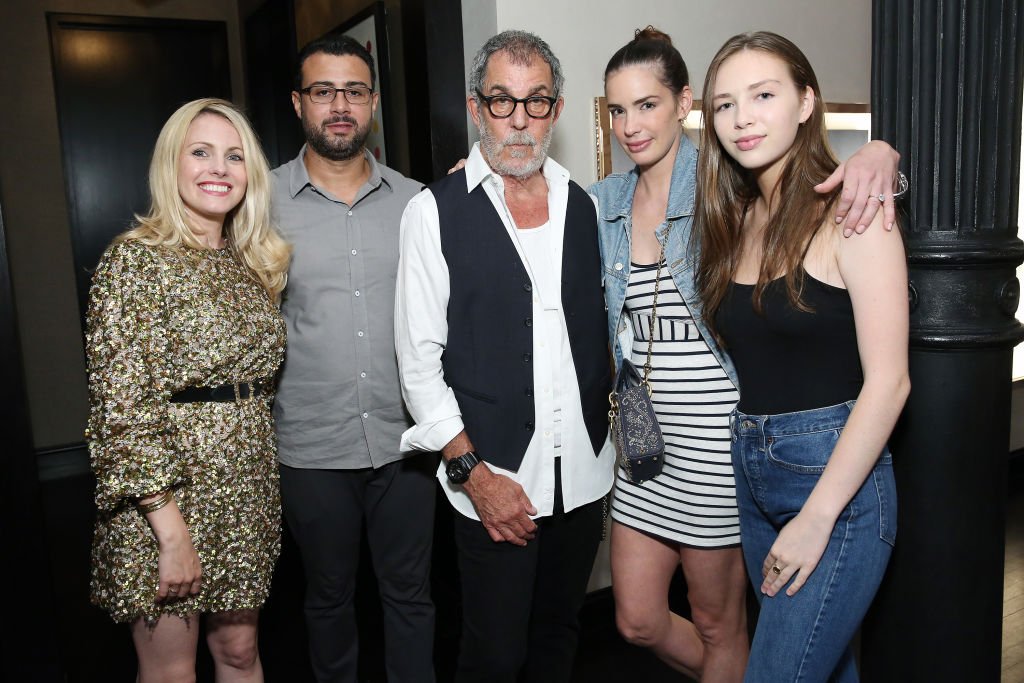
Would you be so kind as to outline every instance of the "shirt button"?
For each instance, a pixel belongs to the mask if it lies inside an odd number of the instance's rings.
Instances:
[[[364,336],[364,332],[361,330],[360,329],[357,333],[358,338],[359,337],[363,337]]]
[[[623,264],[620,262],[614,264],[614,269],[617,271],[621,271],[623,268]]]
[[[360,375],[361,378],[366,378],[367,375],[366,372],[361,372]]]
[[[355,290],[354,292],[354,296],[358,297],[360,296],[360,292],[359,290]]]
[[[351,252],[352,255],[357,255],[357,253],[358,253],[356,249],[352,249]]]
[[[353,211],[349,210],[346,215],[350,217],[353,216]]]
[[[550,438],[551,436],[551,432],[549,431],[545,431],[544,434],[545,437]]]
[[[368,418],[368,413],[364,412],[363,414],[362,412],[362,416],[365,420],[365,418]]]

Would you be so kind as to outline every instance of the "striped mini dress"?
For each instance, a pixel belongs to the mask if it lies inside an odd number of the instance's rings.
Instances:
[[[620,467],[617,474],[611,510],[613,520],[639,531],[689,547],[718,548],[740,545],[740,535],[733,469],[731,464],[729,419],[738,399],[737,391],[694,324],[685,303],[674,284],[667,268],[663,268],[658,296],[651,365],[652,400],[666,443],[664,468],[658,476],[641,484],[630,483]],[[634,332],[630,358],[640,370],[646,361],[657,266],[632,264],[624,305]]]

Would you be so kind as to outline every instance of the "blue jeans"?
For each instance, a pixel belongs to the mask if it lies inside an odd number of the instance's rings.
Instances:
[[[792,681],[823,683],[830,680],[845,683],[859,681],[850,644],[877,590],[889,559],[896,534],[896,494],[890,453],[884,449],[870,475],[840,515],[822,557],[804,586],[792,597],[781,591],[772,598],[760,593],[763,562],[782,528],[800,511],[827,464],[853,406],[853,401],[835,406],[778,415],[758,416],[734,413],[732,429],[732,450],[744,559],[761,607],[745,678],[746,682],[788,683]]]

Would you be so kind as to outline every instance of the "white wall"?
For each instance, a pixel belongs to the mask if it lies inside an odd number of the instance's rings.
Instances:
[[[632,37],[634,30],[650,24],[670,34],[685,59],[698,98],[707,65],[723,42],[738,32],[763,29],[776,31],[794,41],[808,56],[817,73],[826,100],[840,102],[868,102],[870,96],[871,0],[822,0],[813,4],[800,0],[775,0],[769,3],[753,0],[715,3],[704,0],[498,0],[463,0],[465,24],[468,16],[487,17],[494,7],[497,31],[514,28],[535,32],[547,41],[561,61],[566,78],[566,105],[554,135],[551,156],[567,167],[583,187],[596,180],[592,114],[593,97],[603,94],[603,71],[609,57]],[[465,51],[471,56],[490,34],[465,35]]]
[[[475,54],[487,39],[499,32],[497,24],[496,4],[494,0],[462,0],[463,41],[464,59],[464,74],[468,77]],[[466,116],[467,128],[470,145],[479,138],[475,125],[467,109]]]

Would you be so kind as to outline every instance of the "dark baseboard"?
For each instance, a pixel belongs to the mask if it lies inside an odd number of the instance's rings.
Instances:
[[[84,475],[90,473],[90,465],[87,445],[83,442],[41,449],[37,449],[36,458],[39,481],[44,482]]]

